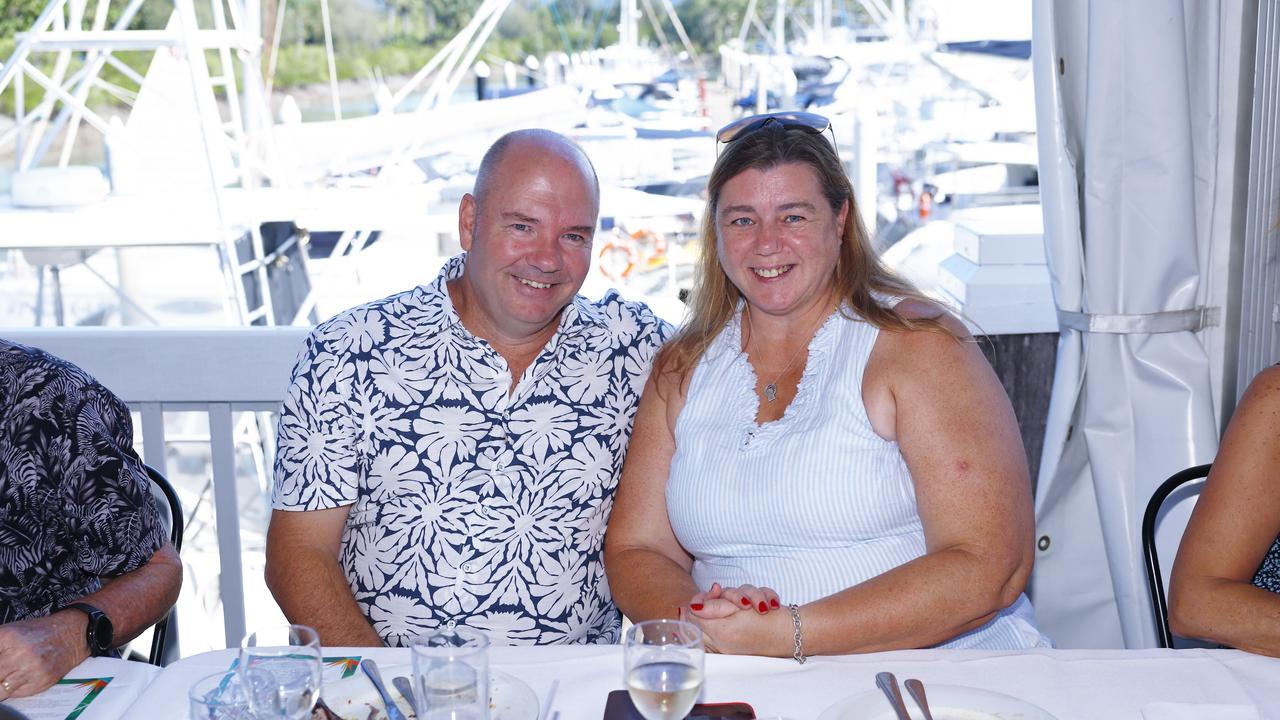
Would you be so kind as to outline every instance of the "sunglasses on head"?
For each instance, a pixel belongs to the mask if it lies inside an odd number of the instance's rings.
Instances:
[[[787,130],[797,130],[810,134],[820,134],[831,131],[831,146],[835,147],[834,131],[828,118],[818,114],[798,111],[784,111],[744,117],[725,125],[716,134],[717,145],[730,143],[748,135],[770,124],[776,124]]]

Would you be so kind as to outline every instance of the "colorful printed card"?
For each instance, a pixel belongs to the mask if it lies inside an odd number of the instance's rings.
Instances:
[[[335,656],[333,657],[323,657],[322,683],[326,685],[352,676],[358,669],[361,656]],[[238,666],[238,658],[233,660],[227,672],[232,673]]]
[[[102,678],[64,678],[48,689],[32,697],[8,700],[5,704],[25,714],[32,720],[75,720],[98,697],[111,681],[112,677]]]

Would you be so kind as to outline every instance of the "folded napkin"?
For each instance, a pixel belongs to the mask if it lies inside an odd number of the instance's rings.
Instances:
[[[1198,703],[1156,702],[1144,705],[1141,709],[1143,720],[1259,720],[1260,717],[1256,708],[1251,705]]]

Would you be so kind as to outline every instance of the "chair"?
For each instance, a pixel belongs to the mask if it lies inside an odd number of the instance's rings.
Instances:
[[[1153,493],[1148,503],[1144,514],[1141,537],[1152,608],[1161,648],[1174,648],[1173,637],[1169,627],[1167,605],[1155,540],[1155,526],[1159,512],[1170,495],[1186,484],[1207,477],[1212,464],[1204,464],[1183,470],[1175,474],[1161,484]]]
[[[145,469],[151,481],[151,490],[161,521],[169,530],[170,539],[176,551],[180,552],[183,537],[184,519],[181,503],[174,489],[164,476],[153,468],[144,464]],[[150,654],[147,659],[150,663],[158,666],[162,665],[169,625],[175,611],[171,609],[166,615],[154,625]]]

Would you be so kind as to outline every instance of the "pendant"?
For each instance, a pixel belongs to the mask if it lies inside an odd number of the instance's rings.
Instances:
[[[764,387],[764,395],[767,401],[772,402],[777,398],[777,388],[776,383],[770,383]]]

